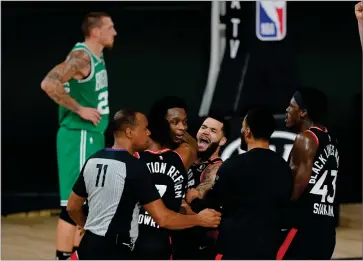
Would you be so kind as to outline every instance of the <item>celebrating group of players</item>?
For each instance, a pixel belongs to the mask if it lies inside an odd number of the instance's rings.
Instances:
[[[82,27],[86,42],[76,44],[65,61],[53,68],[42,81],[41,88],[60,105],[60,127],[57,137],[57,149],[62,211],[57,228],[57,259],[206,259],[330,259],[335,248],[335,195],[339,156],[336,140],[320,122],[326,113],[326,96],[316,89],[304,88],[295,92],[287,109],[286,126],[297,128],[298,134],[287,162],[269,148],[269,141],[275,129],[275,122],[272,114],[264,109],[251,109],[244,118],[241,130],[241,144],[247,152],[237,156],[233,156],[224,163],[220,157],[221,148],[226,144],[229,131],[228,123],[218,115],[211,115],[205,118],[195,138],[188,134],[187,109],[184,101],[176,97],[165,97],[155,102],[147,116],[137,111],[125,109],[117,111],[110,123],[114,136],[114,146],[105,149],[104,133],[109,124],[108,89],[107,73],[102,52],[105,47],[112,47],[116,33],[111,17],[104,13],[91,13],[85,17]]]

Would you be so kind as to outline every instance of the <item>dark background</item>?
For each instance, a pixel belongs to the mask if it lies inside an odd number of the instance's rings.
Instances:
[[[197,128],[199,107],[208,76],[210,48],[210,3],[206,2],[38,2],[2,2],[2,166],[2,214],[45,208],[57,208],[59,204],[56,157],[57,107],[40,88],[40,82],[52,67],[63,60],[76,42],[83,40],[80,28],[83,16],[90,11],[105,11],[111,15],[118,33],[113,50],[106,50],[105,54],[108,71],[111,114],[123,107],[133,107],[147,112],[153,101],[162,95],[178,95],[186,99],[192,132]],[[261,42],[255,37],[255,2],[241,2],[242,36],[241,55],[250,54],[250,64],[239,108],[243,110],[257,103],[263,103],[274,109],[276,114],[282,114],[298,83],[318,87],[326,92],[330,101],[328,128],[339,137],[341,167],[338,180],[337,197],[340,202],[361,202],[362,186],[361,155],[361,136],[362,116],[361,111],[362,57],[357,24],[354,13],[354,2],[287,2],[287,37],[279,43]],[[213,101],[213,108],[224,108],[227,115],[229,101],[234,83],[223,66],[216,92],[217,96]],[[107,141],[112,141],[108,134]]]

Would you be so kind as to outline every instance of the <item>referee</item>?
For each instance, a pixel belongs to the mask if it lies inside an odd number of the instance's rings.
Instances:
[[[184,216],[168,210],[163,203],[158,192],[153,183],[147,165],[133,156],[135,152],[144,150],[148,144],[150,132],[147,127],[148,122],[145,116],[141,113],[128,110],[122,110],[117,112],[112,123],[115,141],[113,147],[100,150],[88,159],[84,165],[79,177],[74,186],[68,201],[67,211],[76,224],[85,230],[85,234],[77,251],[71,255],[71,259],[105,260],[129,259],[138,235],[138,224],[139,204],[143,205],[145,209],[160,226],[170,229],[182,229],[195,226],[216,227],[220,224],[220,213],[213,210],[202,211],[197,215]],[[82,207],[87,198],[89,209],[87,220]]]
[[[227,159],[218,170],[215,185],[206,196],[206,201],[199,199],[190,200],[194,195],[198,196],[196,189],[191,189],[186,197],[191,204],[193,211],[199,211],[207,206],[212,206],[216,209],[222,208],[223,217],[219,230],[220,231],[217,246],[220,254],[217,258],[226,260],[237,259],[258,259],[262,260],[275,259],[281,243],[281,228],[283,228],[283,217],[290,201],[293,183],[291,170],[287,162],[280,156],[269,148],[269,141],[275,127],[275,121],[271,113],[262,109],[250,110],[242,123],[241,138],[241,147],[248,152]]]

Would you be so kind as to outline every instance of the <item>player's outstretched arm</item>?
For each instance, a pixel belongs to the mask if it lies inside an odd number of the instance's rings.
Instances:
[[[184,142],[176,149],[175,150],[182,158],[183,159],[183,163],[186,169],[189,169],[190,167],[195,161],[197,157],[197,143],[196,141],[189,133],[185,132],[184,137]]]
[[[317,142],[310,132],[304,132],[296,136],[296,138],[291,152],[290,167],[292,171],[294,179],[294,185],[293,189],[292,200],[297,200],[305,190],[308,184],[310,178],[312,174],[312,170],[313,162],[318,146]]]
[[[363,49],[363,5],[362,0],[355,5],[355,13],[358,23],[359,34],[362,47]]]
[[[221,213],[211,209],[206,209],[202,211],[195,215],[183,215],[172,211],[166,208],[166,207],[161,199],[159,199],[144,205],[145,210],[148,212],[159,226],[169,229],[176,230],[184,229],[196,226],[199,226],[215,228],[220,224],[221,217]]]
[[[82,79],[88,76],[91,70],[91,62],[90,57],[86,51],[82,50],[77,50],[71,52],[65,61],[55,66],[46,76],[41,83],[41,89],[45,91],[51,99],[52,99],[58,104],[68,109],[77,114],[84,119],[92,121],[96,125],[100,120],[100,116],[97,110],[93,108],[86,108],[82,106],[65,91],[64,84],[73,78]]]

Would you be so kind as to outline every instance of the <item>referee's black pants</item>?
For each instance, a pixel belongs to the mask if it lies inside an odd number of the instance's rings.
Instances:
[[[99,236],[87,230],[80,243],[80,245],[77,251],[79,261],[80,260],[125,260],[130,259],[130,255],[131,251],[129,246],[125,245],[121,242],[117,242],[116,236],[108,237],[103,236]]]

